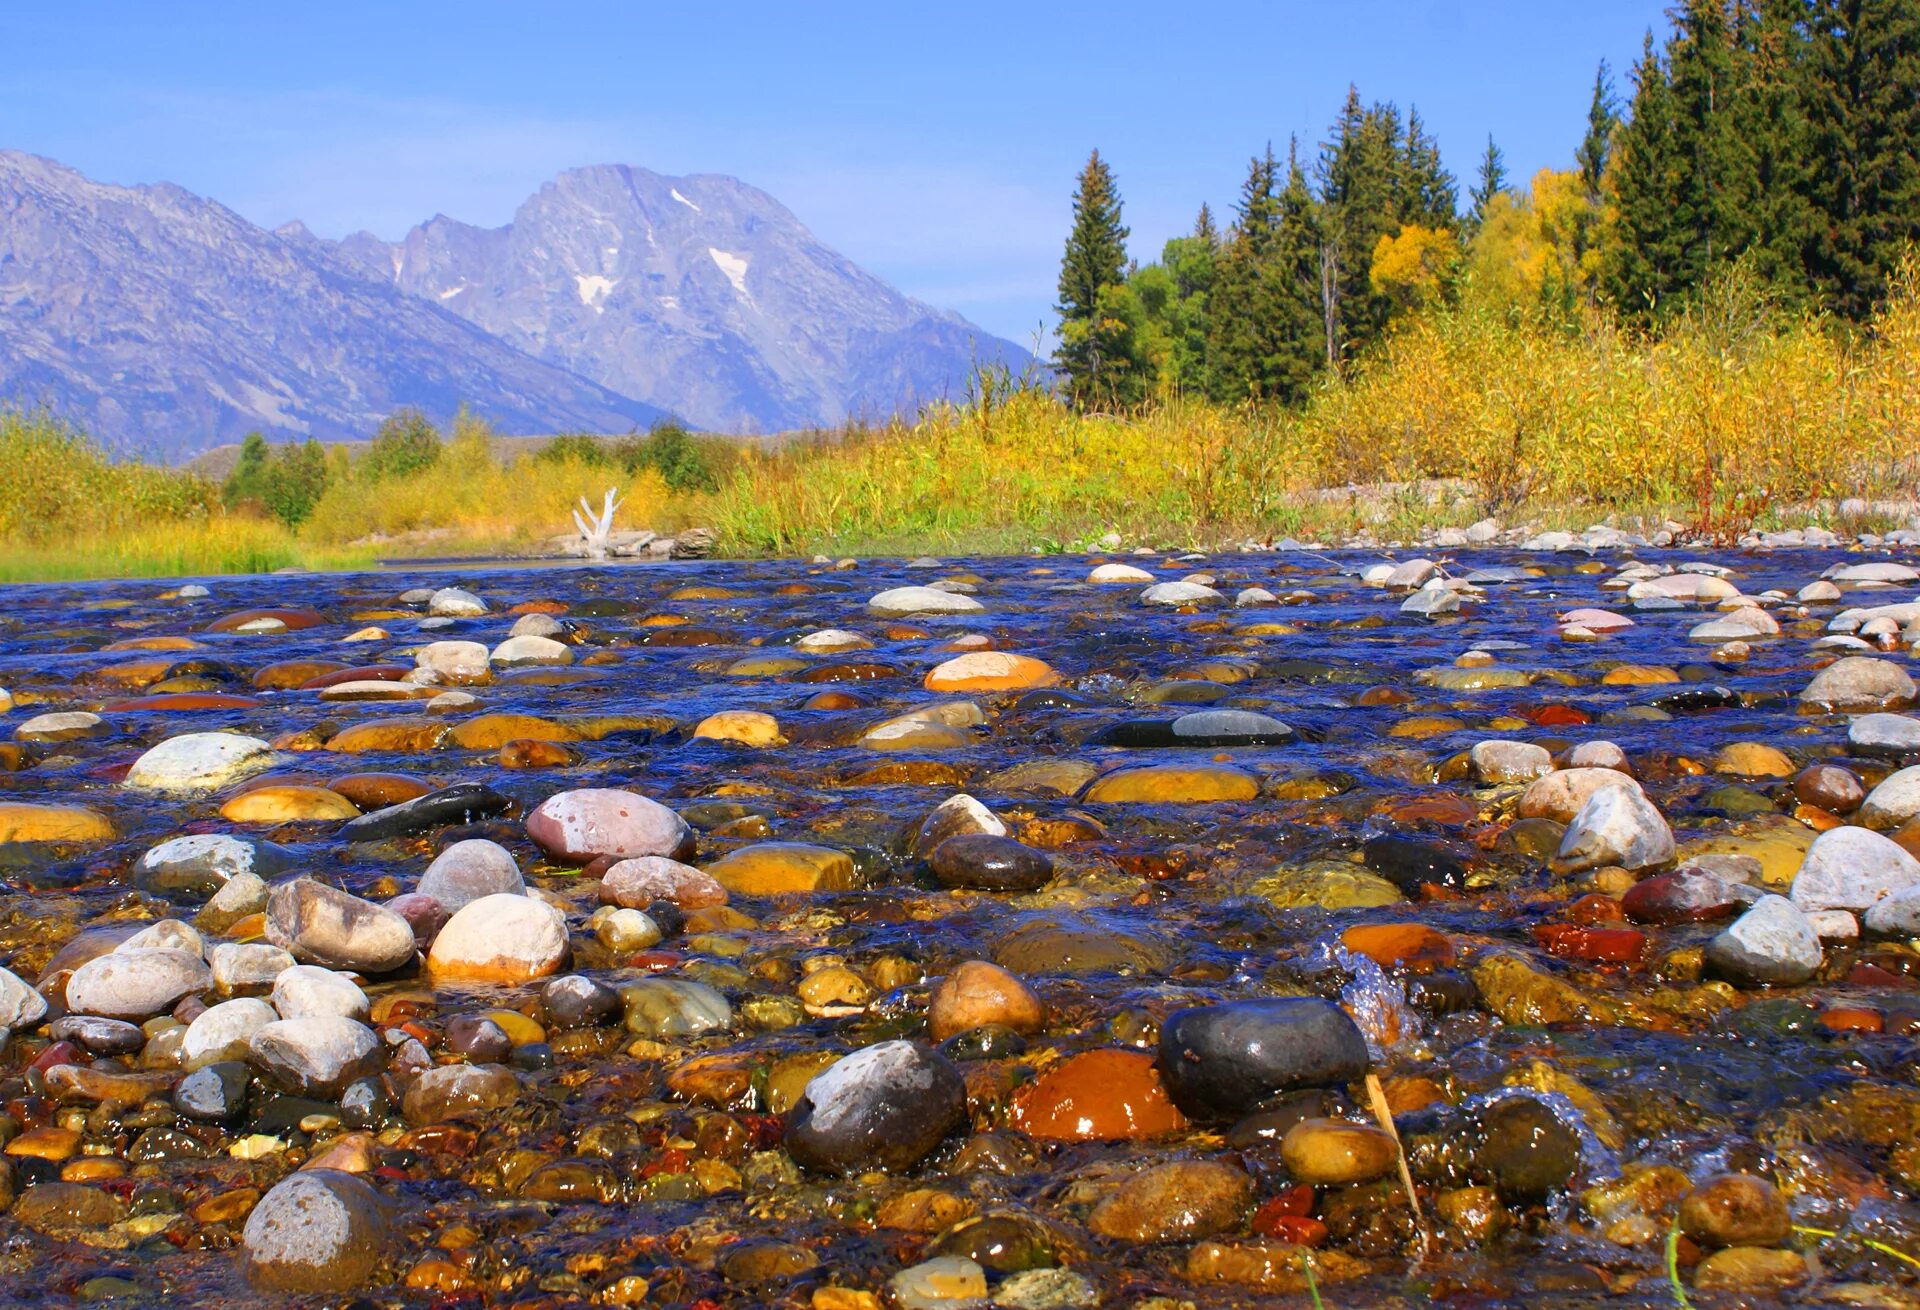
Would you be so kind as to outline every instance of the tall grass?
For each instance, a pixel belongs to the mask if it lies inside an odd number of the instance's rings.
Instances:
[[[1123,414],[1075,414],[1042,387],[994,378],[968,404],[935,406],[916,419],[794,440],[776,447],[698,443],[698,480],[575,438],[536,456],[496,457],[485,425],[463,417],[442,447],[399,472],[329,451],[327,487],[297,530],[241,506],[224,510],[216,487],[190,473],[112,461],[83,436],[42,416],[0,413],[0,578],[156,575],[360,565],[382,555],[513,553],[570,530],[570,505],[618,484],[626,499],[618,524],[670,532],[692,524],[715,528],[723,553],[997,551],[1090,541],[1109,531],[1154,542],[1212,545],[1248,536],[1330,535],[1369,524],[1356,503],[1324,491],[1346,485],[1464,479],[1472,494],[1439,512],[1416,492],[1385,500],[1384,534],[1403,535],[1447,516],[1579,526],[1598,513],[1669,515],[1721,535],[1840,496],[1913,497],[1920,467],[1920,272],[1910,263],[1868,331],[1774,311],[1734,276],[1656,336],[1627,332],[1602,313],[1552,321],[1477,298],[1408,317],[1345,376],[1328,376],[1299,408],[1225,407],[1178,399]]]

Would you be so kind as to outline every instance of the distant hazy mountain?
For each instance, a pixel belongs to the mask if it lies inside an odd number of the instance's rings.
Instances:
[[[370,274],[454,312],[528,353],[713,430],[766,432],[911,411],[927,400],[960,396],[975,363],[1003,362],[1021,370],[1032,361],[1026,351],[947,313],[908,298],[824,245],[774,198],[733,178],[714,175],[668,178],[637,168],[609,165],[566,171],[521,205],[510,226],[488,230],[438,216],[391,245],[365,233],[346,238],[337,249]]]
[[[0,403],[44,407],[124,450],[178,459],[260,428],[276,436],[365,437],[391,410],[408,405],[445,417],[464,401],[507,432],[625,431],[661,412],[530,355],[451,313],[362,270],[300,229],[285,236],[265,231],[219,205],[171,185],[120,187],[96,183],[57,163],[22,153],[0,152]]]

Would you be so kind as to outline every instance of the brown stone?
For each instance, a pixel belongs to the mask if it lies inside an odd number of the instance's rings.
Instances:
[[[1014,1101],[1011,1122],[1016,1128],[1035,1138],[1071,1141],[1138,1140],[1180,1131],[1187,1127],[1186,1117],[1172,1104],[1150,1052],[1106,1047],[1080,1053],[1053,1067],[1019,1092]]]

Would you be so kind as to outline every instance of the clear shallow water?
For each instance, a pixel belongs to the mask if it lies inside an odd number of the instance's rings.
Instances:
[[[1712,925],[1650,929],[1646,964],[1601,969],[1547,955],[1532,934],[1581,892],[1509,837],[1514,792],[1477,788],[1455,757],[1490,736],[1565,747],[1600,737],[1620,745],[1682,844],[1796,823],[1785,780],[1716,777],[1710,761],[1729,741],[1767,742],[1801,763],[1834,756],[1872,783],[1890,764],[1846,759],[1846,718],[1803,717],[1794,701],[1817,667],[1809,645],[1838,606],[1774,609],[1789,631],[1723,666],[1686,636],[1702,607],[1638,613],[1577,555],[1463,554],[1454,570],[1517,564],[1545,575],[1492,587],[1459,618],[1415,619],[1352,573],[1377,555],[1247,556],[1155,567],[1167,580],[1204,569],[1225,592],[1263,585],[1287,604],[1181,613],[1142,607],[1136,586],[1085,586],[1088,559],[954,561],[932,571],[879,560],[842,572],[786,562],[208,579],[211,598],[167,601],[153,582],[0,588],[0,684],[21,701],[0,729],[47,710],[101,709],[107,736],[25,748],[0,777],[0,801],[74,802],[108,813],[121,834],[113,843],[0,853],[0,957],[28,977],[77,926],[168,912],[129,887],[129,864],[150,845],[181,832],[233,831],[220,802],[141,799],[115,784],[141,750],[176,732],[233,729],[272,740],[305,733],[272,780],[321,783],[365,771],[494,786],[525,810],[569,787],[630,787],[694,815],[700,862],[768,837],[853,852],[860,890],[736,903],[752,923],[668,940],[646,967],[711,980],[734,1000],[789,995],[808,960],[836,955],[879,982],[867,1012],[682,1042],[669,1054],[561,1053],[465,1155],[388,1142],[379,1185],[402,1203],[411,1250],[470,1227],[451,1285],[398,1287],[421,1256],[399,1255],[375,1301],[425,1304],[440,1295],[499,1304],[588,1304],[624,1275],[648,1280],[647,1305],[804,1303],[819,1284],[878,1289],[933,1237],[872,1224],[890,1197],[934,1186],[1054,1227],[1056,1254],[1119,1306],[1160,1294],[1205,1305],[1265,1303],[1257,1290],[1185,1279],[1186,1243],[1128,1246],[1088,1235],[1075,1181],[1170,1158],[1240,1158],[1268,1190],[1286,1181],[1272,1149],[1237,1150],[1200,1129],[1151,1142],[1044,1144],[1002,1126],[1009,1089],[1058,1056],[1105,1045],[1147,1044],[1166,1011],[1217,999],[1342,986],[1309,962],[1332,934],[1360,922],[1422,922],[1453,939],[1463,976],[1480,955],[1503,949],[1594,994],[1641,1000],[1663,987],[1698,987],[1659,962],[1714,932]],[[1579,1081],[1619,1124],[1620,1143],[1586,1159],[1576,1184],[1599,1182],[1614,1162],[1737,1167],[1776,1175],[1809,1221],[1833,1229],[1863,1203],[1906,1232],[1906,1189],[1888,1148],[1826,1106],[1850,1088],[1911,1085],[1919,1004],[1902,982],[1862,988],[1832,952],[1826,981],[1719,1013],[1668,1011],[1658,1024],[1515,1026],[1471,1000],[1384,1056],[1383,1077],[1432,1079],[1447,1103],[1468,1107],[1540,1061]],[[975,1127],[904,1180],[793,1180],[720,1138],[775,1134],[761,1090],[717,1108],[665,1083],[694,1054],[737,1053],[764,1074],[785,1059],[919,1032],[930,980],[981,954],[1018,964],[1055,1016],[1023,1053],[978,1063]],[[475,688],[475,713],[516,712],[570,724],[619,714],[647,722],[568,745],[577,762],[533,769],[504,768],[495,749],[338,753],[324,743],[355,721],[422,714],[420,705],[322,703],[314,691],[255,691],[258,670],[286,660],[411,664],[409,649],[429,639],[504,640],[516,605],[553,602],[576,627],[575,665],[556,682],[531,672]],[[1493,1243],[1445,1240],[1417,1278],[1392,1242],[1337,1223],[1329,1244],[1372,1261],[1366,1282],[1326,1288],[1328,1304],[1671,1304],[1655,1248],[1618,1244],[1571,1196],[1514,1203],[1511,1231]],[[146,1293],[242,1298],[226,1226],[183,1218],[162,1234],[102,1249],[16,1229],[7,1280],[36,1262],[65,1296],[108,1274]],[[512,818],[395,842],[348,845],[325,823],[248,830],[296,850],[302,869],[376,899],[410,887],[436,848],[464,835],[495,836],[547,887],[576,901],[576,966],[610,979],[632,974],[587,945],[582,880],[542,860]],[[939,801],[965,790],[1055,859],[1055,882],[1031,895],[958,895],[937,887],[900,841]],[[921,680],[968,635],[1052,665],[1057,691],[973,694],[989,720],[963,748],[879,753],[857,743],[881,719],[940,699]],[[1464,894],[1364,908],[1287,895],[1306,869],[1351,868],[1366,838],[1407,834],[1461,860],[1474,875]],[[1258,777],[1254,801],[1103,803],[1008,784],[1006,769],[1044,759],[1081,761],[1102,772],[1146,764],[1224,765]],[[576,1160],[582,1126],[619,1114],[642,1119],[640,1138],[610,1161],[621,1190],[611,1203],[523,1198],[509,1148]],[[1130,749],[1093,744],[1103,728],[1202,708],[1250,709],[1285,721],[1299,737],[1275,747]],[[167,1159],[129,1173],[182,1209],[210,1188],[270,1184],[286,1163]],[[144,661],[191,664],[178,687],[242,693],[258,703],[219,709],[103,709],[141,691],[106,671]],[[952,577],[968,578],[988,612],[965,618],[876,619],[864,607],[875,592]],[[815,1250],[821,1266],[787,1281],[751,1286],[714,1269],[734,1238],[787,1240]],[[1718,555],[1744,593],[1795,592],[1844,554]],[[822,627],[854,629],[875,643],[766,678],[729,669]],[[1528,685],[1450,693],[1415,680],[1477,647],[1531,676]],[[427,631],[394,600],[407,585],[471,588],[494,612]],[[759,750],[689,736],[706,714],[738,708],[773,713],[788,744]],[[205,631],[221,615],[264,605],[311,607],[327,622],[301,631],[246,636]],[[1598,642],[1562,641],[1555,616],[1590,604],[1631,612],[1637,626]],[[532,995],[443,991],[418,1001],[428,1024]],[[1829,1033],[1817,1014],[1844,1000],[1885,1014],[1883,1033]],[[1058,944],[1063,927],[1116,949],[1128,967],[1104,970]],[[1899,1282],[1896,1265],[1835,1247],[1839,1276]],[[203,648],[166,654],[102,649],[116,640],[177,633]],[[1601,686],[1621,662],[1674,669],[1671,685]],[[1862,948],[1898,979],[1920,967],[1903,946]],[[689,1169],[705,1155],[735,1170],[723,1187]],[[431,990],[406,976],[369,987],[377,995]],[[94,1144],[122,1155],[138,1133],[100,1132]],[[371,622],[391,638],[344,646],[341,637]],[[15,1070],[34,1047],[21,1040],[0,1067]]]

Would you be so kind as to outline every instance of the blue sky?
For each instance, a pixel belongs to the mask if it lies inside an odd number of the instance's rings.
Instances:
[[[1115,166],[1138,259],[1188,227],[1201,200],[1228,211],[1250,154],[1293,133],[1318,144],[1351,81],[1367,96],[1417,105],[1464,185],[1491,130],[1516,176],[1567,163],[1582,130],[1595,62],[1608,58],[1622,87],[1647,27],[1665,30],[1660,2],[1624,0],[1589,5],[1348,0],[1333,3],[1091,4],[692,4],[460,3],[39,3],[7,7],[7,75],[0,79],[0,145],[49,155],[109,182],[174,181],[270,226],[298,216],[325,236],[367,228],[389,239],[436,212],[495,225],[544,180],[568,166],[622,161],[669,173],[730,172],[773,193],[830,244],[917,297],[960,311],[996,332],[1029,343],[1048,321],[1074,174],[1095,145]]]

